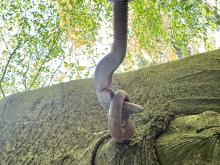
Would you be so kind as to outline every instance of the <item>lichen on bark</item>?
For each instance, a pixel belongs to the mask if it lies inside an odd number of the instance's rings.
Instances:
[[[106,135],[107,129],[107,114],[98,103],[95,92],[93,79],[85,79],[58,84],[51,87],[15,94],[0,100],[0,164],[68,164],[85,165],[90,164],[91,156],[93,150],[97,143],[98,139]],[[136,132],[134,136],[128,144],[124,145],[117,144],[112,138],[104,140],[98,149],[95,159],[96,163],[101,165],[106,164],[134,165],[159,164],[163,159],[156,150],[156,146],[155,139],[159,137],[167,128],[167,127],[174,117],[200,114],[207,111],[220,112],[220,49],[214,51],[193,56],[185,59],[164,64],[141,69],[136,71],[120,74],[114,76],[112,88],[115,90],[122,89],[128,92],[131,101],[144,106],[144,112],[137,114],[131,116],[131,121],[135,124]],[[208,129],[199,128],[199,134],[205,133]]]
[[[175,165],[190,164],[199,164],[216,165],[220,164],[220,113],[210,111],[206,111],[201,114],[195,115],[191,115],[177,118],[173,121],[171,123],[167,132],[157,139],[157,151],[161,164],[171,164]]]

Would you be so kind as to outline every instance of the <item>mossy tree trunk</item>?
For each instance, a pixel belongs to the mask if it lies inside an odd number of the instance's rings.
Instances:
[[[136,131],[135,135],[128,144],[117,144],[114,139],[107,136],[107,112],[102,110],[101,106],[98,104],[93,83],[93,79],[79,80],[66,83],[62,83],[51,87],[15,94],[0,100],[0,164],[24,165],[25,164],[65,164],[82,165],[91,163],[92,153],[96,164],[105,165],[120,165],[173,164],[177,161],[180,164],[194,162],[198,157],[183,156],[178,152],[183,153],[187,151],[180,151],[186,149],[190,138],[184,143],[182,140],[180,144],[186,147],[180,147],[176,151],[172,146],[178,145],[175,139],[182,134],[187,135],[195,140],[194,132],[189,130],[196,130],[200,135],[204,133],[204,137],[215,137],[211,142],[215,144],[212,156],[202,159],[205,164],[219,163],[219,159],[216,155],[219,151],[219,137],[220,90],[220,50],[217,50],[176,61],[127,73],[116,75],[113,81],[113,89],[123,89],[127,91],[130,96],[131,101],[144,106],[144,112],[132,116],[131,119],[135,125]],[[176,119],[181,116],[200,114],[207,111],[213,111],[205,114],[211,114],[215,113],[216,118],[210,123],[197,128],[192,126],[188,129]],[[170,121],[173,128],[168,128],[168,132],[162,135],[169,125]],[[194,120],[183,119],[186,121],[191,121],[197,124]],[[200,146],[198,150],[203,146],[199,143]],[[174,133],[173,137],[169,136]]]

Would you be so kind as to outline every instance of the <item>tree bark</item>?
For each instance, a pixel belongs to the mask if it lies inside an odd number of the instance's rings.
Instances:
[[[178,127],[172,124],[178,123],[179,116],[202,114],[207,111],[213,111],[218,117],[220,112],[220,49],[214,51],[186,58],[182,60],[141,69],[136,71],[115,75],[112,88],[116,90],[123,89],[127,91],[132,102],[142,105],[144,108],[144,112],[132,116],[131,119],[135,125],[136,131],[135,135],[128,144],[119,144],[107,134],[107,114],[98,103],[95,92],[93,79],[77,80],[31,91],[15,94],[0,100],[0,165],[11,164],[59,164],[84,165],[88,164],[107,165],[122,165],[171,164],[178,160],[180,164],[194,162],[197,157],[178,157],[178,152],[169,148],[171,146],[176,144],[175,139],[172,143],[172,138],[165,139],[168,135],[177,133],[171,128]],[[196,128],[200,134],[208,133],[202,129],[210,128],[215,125],[215,134],[212,130],[209,136],[215,136],[215,154],[220,151],[219,138],[219,118],[218,118],[210,125]],[[184,124],[180,124],[178,128],[180,136],[186,132]],[[204,164],[211,164],[208,156],[204,160]],[[167,155],[178,159],[168,159],[172,162],[167,162]],[[214,163],[218,163],[220,158],[210,158],[215,159]],[[168,149],[164,150],[164,143],[168,144]],[[186,147],[179,147],[180,151]],[[172,127],[168,127],[170,122]],[[192,135],[189,130],[188,134]],[[179,129],[182,125],[183,129]],[[168,128],[168,132],[164,133]]]

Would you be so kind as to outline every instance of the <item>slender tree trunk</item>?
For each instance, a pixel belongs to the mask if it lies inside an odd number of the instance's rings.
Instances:
[[[176,54],[178,58],[178,59],[182,59],[183,57],[183,55],[181,51],[176,45],[176,44],[172,42],[173,43],[173,47],[175,50]]]

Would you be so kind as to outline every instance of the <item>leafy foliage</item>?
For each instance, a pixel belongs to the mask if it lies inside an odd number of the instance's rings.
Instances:
[[[109,50],[112,37],[112,5],[106,0],[60,0],[56,1],[40,0],[1,0],[0,5],[0,91],[0,97],[13,93],[33,89],[64,81],[81,78],[86,78],[93,75],[93,71],[98,59],[105,55]],[[202,44],[209,50],[214,48],[210,32],[219,30],[220,20],[220,2],[216,0],[211,5],[210,1],[202,0],[138,0],[133,0],[129,5],[129,37],[127,57],[118,71],[126,71],[152,64],[184,57],[190,55],[197,53]]]
[[[219,2],[216,1],[216,6],[211,6],[207,1],[201,0],[197,1],[197,0],[188,1],[190,0],[169,0],[147,1],[142,0],[140,1],[134,1],[132,5],[133,13],[132,17],[133,37],[137,39],[141,47],[142,48],[146,49],[154,54],[160,54],[164,44],[168,47],[172,48],[174,52],[175,51],[180,50],[182,55],[185,56],[197,53],[200,46],[195,46],[195,41],[204,41],[207,47],[210,46],[208,42],[208,30],[215,30],[219,28],[219,15],[219,9],[217,6]],[[190,47],[192,44],[196,48]]]
[[[43,74],[45,74],[53,70],[44,64],[59,56],[63,56],[64,52],[61,43],[61,31],[58,25],[57,20],[57,15],[54,11],[53,6],[45,3],[43,6],[40,1],[29,1],[31,0],[23,1],[9,1],[3,0],[0,7],[1,19],[1,32],[0,30],[1,38],[1,59],[2,63],[0,65],[1,73],[1,80],[0,82],[2,95],[4,96],[4,93],[12,93],[20,91],[27,90],[41,86],[47,79],[42,78]]]

